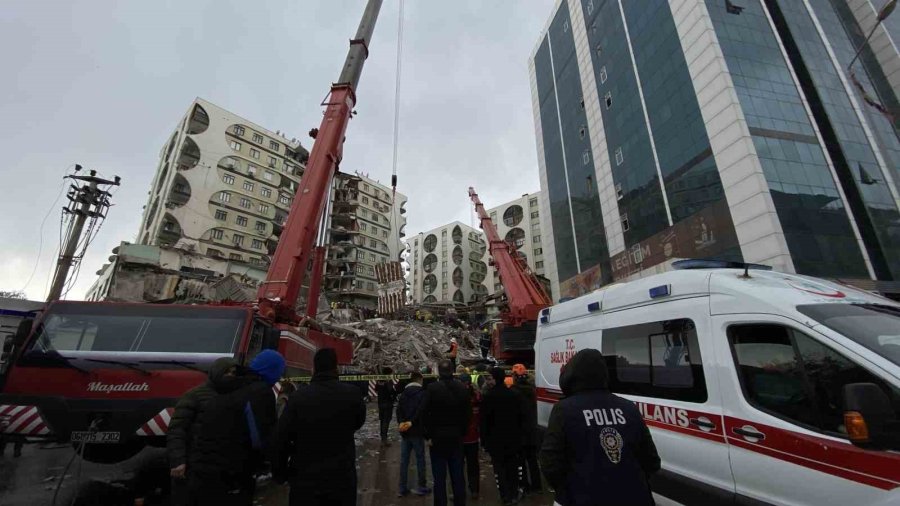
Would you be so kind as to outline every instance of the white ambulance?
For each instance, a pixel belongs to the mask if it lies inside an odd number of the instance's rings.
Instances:
[[[559,386],[560,369],[579,349],[596,348],[606,356],[612,391],[635,402],[651,430],[664,469],[653,478],[654,491],[684,504],[811,505],[900,505],[900,304],[862,291],[815,278],[758,270],[746,265],[685,261],[678,270],[604,288],[542,311],[535,345],[539,422],[545,428],[553,405],[564,395]]]

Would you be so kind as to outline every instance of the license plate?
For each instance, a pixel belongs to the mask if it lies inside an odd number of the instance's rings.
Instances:
[[[96,444],[115,444],[120,442],[120,432],[102,431],[98,432],[82,431],[73,431],[71,434],[71,441]]]

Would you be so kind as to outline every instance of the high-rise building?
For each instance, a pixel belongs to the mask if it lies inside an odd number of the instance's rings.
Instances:
[[[400,262],[404,247],[406,218],[404,206],[408,200],[406,196],[358,172],[354,175],[346,175],[337,179],[331,214],[330,243],[323,287],[331,299],[374,308],[377,302],[379,282],[376,273],[376,266],[383,263]]]
[[[542,238],[540,221],[541,207],[540,192],[525,194],[518,198],[490,209],[486,211],[497,228],[499,236],[516,247],[520,255],[524,257],[530,269],[539,276],[545,277],[545,267],[543,251],[544,244]],[[488,274],[485,282],[489,292],[494,293],[502,289],[499,273],[489,261],[488,263]]]
[[[410,295],[413,303],[468,303],[488,294],[484,283],[488,268],[485,261],[486,245],[482,232],[456,221],[429,231],[418,234],[408,241],[409,254],[407,258],[410,268]]]
[[[237,276],[242,298],[254,296],[252,287],[264,278],[287,217],[309,154],[298,141],[259,126],[198,97],[191,106],[160,153],[160,158],[138,235],[138,246],[153,246],[149,249],[124,246],[113,253],[120,256],[98,272],[100,278],[89,293],[91,300],[139,300],[177,297],[195,302],[231,290],[231,299],[237,294],[231,284],[222,285],[220,278]],[[322,288],[328,298],[374,308],[377,304],[378,292],[375,264],[401,260],[406,197],[362,174],[337,174],[329,205],[329,227],[323,230],[328,248]],[[148,280],[147,263],[166,270],[161,280]],[[196,285],[199,277],[215,286],[196,286],[186,292],[180,288]]]
[[[896,43],[900,22],[895,14],[877,28],[870,44],[863,43],[874,23],[875,7],[869,0],[712,0],[685,2],[635,2],[619,0],[559,0],[529,62],[540,172],[545,266],[557,297],[575,296],[605,284],[663,270],[678,258],[717,258],[769,264],[780,270],[836,279],[893,295],[900,292],[900,214],[896,182],[900,176],[900,146],[895,125],[900,68]],[[860,47],[860,57],[847,69]]]
[[[287,139],[279,133],[270,131],[198,97],[194,102],[160,153],[158,169],[151,188],[138,236],[138,244],[169,246],[257,266],[265,267],[269,263],[268,254],[274,244],[288,213],[309,153],[294,139]]]

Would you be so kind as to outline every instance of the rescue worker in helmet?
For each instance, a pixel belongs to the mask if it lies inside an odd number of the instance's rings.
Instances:
[[[511,388],[520,394],[525,403],[525,413],[526,417],[523,430],[521,473],[521,486],[527,493],[539,493],[542,488],[540,473],[537,458],[539,439],[537,420],[537,406],[535,386],[529,378],[527,370],[524,364],[519,363],[512,366],[512,384]]]
[[[454,336],[450,341],[450,346],[446,353],[447,353],[447,358],[452,365],[452,369],[455,370],[457,366],[458,344],[457,340]]]
[[[603,504],[654,505],[648,477],[660,469],[660,459],[646,424],[634,403],[611,393],[608,386],[608,371],[603,355],[597,349],[583,349],[574,355],[560,375],[560,385],[565,397],[553,407],[540,453],[540,464],[546,478],[556,493],[556,502],[563,506],[589,506]]]
[[[491,346],[491,334],[489,325],[485,325],[482,329],[481,334],[479,341],[479,345],[481,353],[483,359],[487,359],[489,355]]]

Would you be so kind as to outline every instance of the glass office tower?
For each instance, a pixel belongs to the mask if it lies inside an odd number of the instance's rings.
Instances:
[[[674,259],[709,258],[765,263],[779,270],[830,278],[891,294],[900,294],[900,216],[896,183],[900,183],[900,145],[897,130],[900,60],[894,34],[900,35],[900,13],[876,27],[876,15],[884,0],[690,0],[668,2],[644,0],[560,0],[529,61],[544,212],[542,222],[547,270],[561,298],[576,296],[603,285],[665,270]],[[860,56],[848,67],[860,47]]]

